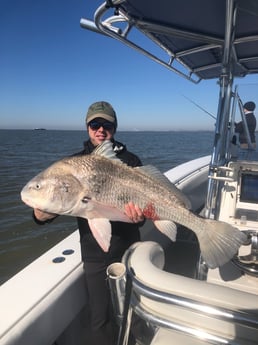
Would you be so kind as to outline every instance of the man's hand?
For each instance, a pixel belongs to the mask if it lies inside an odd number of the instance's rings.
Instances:
[[[138,223],[143,221],[144,220],[144,216],[142,210],[136,205],[132,202],[129,202],[129,203],[125,205],[125,214],[131,219],[133,223]]]
[[[56,214],[44,212],[38,209],[34,209],[34,214],[36,219],[42,222],[55,218],[57,216]]]

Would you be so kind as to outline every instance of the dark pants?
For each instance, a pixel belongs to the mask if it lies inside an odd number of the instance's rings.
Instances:
[[[114,316],[106,272],[107,267],[114,262],[119,262],[127,248],[132,244],[140,240],[140,236],[139,229],[134,224],[115,222],[112,226],[112,231],[117,233],[122,226],[122,235],[112,233],[110,248],[108,253],[104,253],[92,235],[87,232],[83,233],[83,227],[85,224],[85,219],[79,219],[81,221],[78,222],[81,236],[81,245],[82,259],[84,263],[85,274],[88,297],[88,305],[90,320],[90,339],[87,338],[87,345],[113,345],[117,343],[118,328],[114,320]],[[94,260],[95,258],[99,260]]]
[[[115,322],[113,313],[111,300],[106,273],[107,266],[112,263],[98,262],[85,262],[84,266],[85,270],[87,288],[88,292],[88,302],[90,310],[90,318],[91,338],[89,344],[96,345],[110,345],[114,345],[116,343],[117,335],[118,330]]]

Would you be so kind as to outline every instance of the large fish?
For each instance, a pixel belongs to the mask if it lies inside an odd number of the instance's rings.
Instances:
[[[125,205],[131,201],[142,209],[145,217],[152,220],[157,228],[172,240],[176,239],[176,222],[190,229],[196,234],[199,241],[201,253],[205,261],[210,268],[218,267],[229,261],[237,252],[239,247],[246,242],[246,235],[237,229],[226,223],[199,217],[189,210],[189,202],[182,192],[178,189],[160,172],[155,168],[150,166],[133,168],[126,165],[117,159],[109,141],[105,141],[90,155],[68,157],[56,162],[29,181],[21,191],[21,198],[29,206],[47,212],[61,215],[78,216],[88,219],[90,228],[98,243],[104,251],[108,251],[111,235],[111,226],[109,220],[127,222],[132,222],[124,213]]]

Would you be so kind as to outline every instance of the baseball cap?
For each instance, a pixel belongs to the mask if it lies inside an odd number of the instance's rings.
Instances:
[[[99,101],[94,103],[93,103],[88,109],[86,116],[86,124],[88,125],[90,121],[91,121],[96,118],[102,118],[114,124],[116,130],[117,126],[117,120],[116,113],[113,108],[108,102],[103,101]]]

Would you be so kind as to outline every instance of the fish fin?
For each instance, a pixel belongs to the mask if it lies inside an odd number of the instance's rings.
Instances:
[[[236,228],[227,223],[219,221],[207,219],[204,219],[206,225],[202,231],[195,232],[198,238],[200,246],[201,253],[205,262],[210,268],[214,268],[219,267],[231,260],[234,255],[238,252],[239,247],[247,242],[247,236],[242,232]]]
[[[111,225],[108,219],[100,218],[96,218],[92,219],[88,219],[89,226],[91,230],[94,237],[104,252],[108,252],[110,244],[111,236]]]
[[[165,235],[172,241],[175,241],[176,239],[177,230],[177,226],[174,222],[165,220],[157,220],[155,221],[154,222],[155,226]]]
[[[138,169],[144,174],[148,176],[150,176],[159,181],[164,187],[172,192],[183,204],[187,209],[191,209],[191,203],[189,199],[184,195],[182,191],[177,188],[163,173],[155,167],[151,165],[145,165],[147,166],[143,166],[134,168],[134,169]]]
[[[116,154],[113,149],[113,143],[109,140],[105,140],[104,142],[97,146],[95,150],[91,153],[94,155],[97,155],[102,156],[109,159],[115,160],[118,162],[124,163],[118,158],[117,158]]]
[[[81,201],[82,201],[82,205],[86,205],[85,207],[81,206],[77,215],[76,213],[76,217],[77,216],[89,219],[107,219],[110,221],[118,221],[123,222],[132,223],[132,221],[124,212],[119,210],[118,208],[95,201],[91,199],[86,196],[84,196]]]

